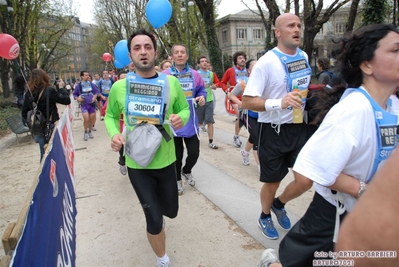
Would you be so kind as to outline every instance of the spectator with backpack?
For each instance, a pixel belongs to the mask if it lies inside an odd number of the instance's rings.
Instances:
[[[45,139],[44,132],[47,122],[53,124],[60,119],[59,118],[58,110],[56,104],[57,103],[65,105],[69,105],[71,102],[68,91],[63,88],[57,90],[51,86],[50,78],[44,70],[40,69],[33,69],[28,85],[28,92],[26,93],[22,108],[22,116],[23,120],[30,121],[30,118],[27,117],[31,110],[36,106],[44,118],[43,129],[39,129],[39,131],[32,131],[32,134],[35,140],[39,145],[40,151],[40,161],[42,160],[45,150],[44,152]]]
[[[330,62],[328,58],[319,58],[317,61],[317,65],[318,69],[320,72],[316,75],[317,81],[318,84],[322,84],[326,85],[329,84],[329,83],[333,77],[333,73],[329,71],[330,66]]]
[[[92,131],[93,126],[96,120],[96,103],[95,103],[97,96],[99,93],[98,89],[96,85],[89,81],[89,73],[86,71],[81,71],[80,74],[81,78],[81,82],[75,85],[73,95],[76,100],[81,103],[81,111],[84,122],[84,135],[83,140],[87,141],[89,137],[90,139],[94,138]]]

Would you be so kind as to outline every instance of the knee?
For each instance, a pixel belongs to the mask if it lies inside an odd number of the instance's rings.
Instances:
[[[162,215],[160,216],[155,216],[158,218],[154,218],[150,220],[147,219],[147,232],[151,234],[152,235],[157,235],[162,231],[163,225],[163,217]]]
[[[187,153],[188,155],[193,158],[199,157],[199,149],[193,149],[189,151],[187,151]]]

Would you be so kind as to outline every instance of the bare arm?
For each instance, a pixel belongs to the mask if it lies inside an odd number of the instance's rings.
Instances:
[[[399,178],[399,169],[398,165],[399,159],[399,148],[397,148],[390,157],[376,174],[364,194],[354,208],[352,212],[347,215],[343,222],[336,247],[336,251],[371,251],[396,251],[396,257],[392,258],[385,257],[381,258],[371,258],[369,257],[355,258],[355,266],[399,266],[399,258],[397,254],[399,251],[399,229],[398,225],[399,219]]]
[[[266,111],[265,104],[266,100],[262,98],[252,96],[244,95],[242,99],[242,108],[245,109],[249,109],[257,111]],[[281,109],[285,109],[289,106],[291,106],[297,108],[301,108],[302,101],[300,97],[300,93],[298,92],[289,92],[282,98],[280,103],[281,107]]]
[[[357,198],[359,189],[360,189],[360,185],[359,180],[355,178],[345,174],[341,173],[337,178],[334,184],[327,187],[329,188],[336,191],[348,194],[356,198]]]
[[[238,104],[239,108],[241,108],[242,104],[242,103],[238,98],[238,97],[230,92],[228,92],[227,97],[228,95],[228,99],[232,101],[233,103]]]
[[[245,109],[249,109],[257,111],[265,111],[265,99],[258,97],[248,96],[244,95],[242,98],[242,108]]]

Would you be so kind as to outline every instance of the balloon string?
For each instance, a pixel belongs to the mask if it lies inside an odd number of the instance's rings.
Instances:
[[[155,29],[156,35],[157,33],[158,38],[160,41],[165,50],[165,51],[168,56],[168,58],[169,60],[170,56],[166,48],[166,46],[165,46],[163,41],[162,40],[162,39],[157,31],[157,29]]]
[[[18,61],[19,60],[15,60],[16,64],[17,64],[21,74],[25,82],[26,86],[28,89],[29,90],[30,90],[26,77],[24,73],[24,71],[22,71],[22,69]],[[13,61],[10,60],[11,65],[15,64],[13,62]]]

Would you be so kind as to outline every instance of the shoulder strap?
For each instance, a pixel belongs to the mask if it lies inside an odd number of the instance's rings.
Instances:
[[[166,80],[166,82],[164,98],[165,109],[164,110],[164,118],[166,114],[169,106],[170,94],[170,88],[169,79],[167,75]],[[156,126],[161,133],[164,138],[167,142],[171,140],[171,138],[163,126],[164,125],[156,125]]]
[[[47,123],[49,123],[51,118],[49,116],[49,93],[51,92],[47,92],[46,99],[46,119]]]
[[[28,89],[30,93],[31,97],[32,95],[32,100],[33,108],[36,109],[37,107],[37,105],[45,89],[42,90],[39,95],[37,100],[35,101],[34,97],[30,89]]]
[[[169,79],[167,76],[166,83],[165,89],[166,89],[164,97],[164,102],[166,105],[165,110],[165,114],[168,109],[170,100],[170,88]]]

